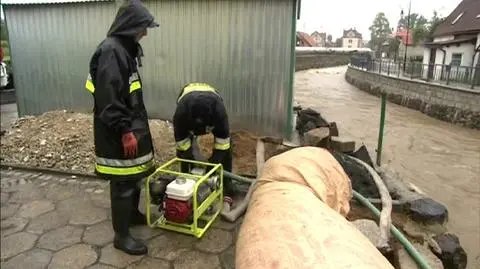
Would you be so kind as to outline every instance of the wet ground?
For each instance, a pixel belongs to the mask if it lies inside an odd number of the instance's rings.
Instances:
[[[2,169],[0,172],[1,182],[1,249],[0,268],[5,269],[116,269],[124,268],[131,269],[234,269],[235,250],[234,245],[239,229],[241,220],[231,224],[218,219],[200,241],[193,237],[158,229],[150,229],[145,226],[132,227],[131,232],[135,237],[145,242],[149,248],[148,256],[130,256],[114,249],[112,242],[114,236],[111,226],[109,187],[106,181],[64,176],[60,176]]]
[[[480,265],[480,131],[468,129],[431,118],[419,112],[387,102],[387,108],[382,163],[396,170],[404,180],[410,181],[436,200],[446,205],[450,211],[449,230],[458,235],[469,256],[469,269]],[[295,101],[301,104],[304,108],[311,107],[319,111],[328,121],[336,121],[341,135],[354,139],[358,143],[364,143],[369,148],[372,158],[375,158],[375,149],[377,145],[380,113],[380,99],[359,90],[344,80],[345,67],[296,72]]]

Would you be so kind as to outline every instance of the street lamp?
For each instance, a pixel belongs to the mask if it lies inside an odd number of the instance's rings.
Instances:
[[[407,20],[407,29],[405,41],[405,48],[404,59],[404,63],[403,70],[405,74],[406,68],[407,54],[409,39],[409,32],[410,24],[411,6],[411,1],[409,1],[408,19]],[[401,17],[403,17],[403,8],[401,11]]]

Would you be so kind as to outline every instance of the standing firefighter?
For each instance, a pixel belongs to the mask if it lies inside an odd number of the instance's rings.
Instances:
[[[147,247],[142,243],[132,238],[129,232],[129,225],[138,225],[145,224],[145,218],[138,210],[140,190],[137,186],[138,181],[149,174],[154,168],[153,145],[148,123],[147,113],[143,102],[142,85],[137,66],[141,66],[142,49],[138,42],[143,37],[147,35],[147,28],[159,27],[151,13],[137,0],[125,2],[120,8],[105,40],[98,46],[91,59],[89,76],[86,83],[86,87],[92,94],[94,98],[94,127],[96,162],[96,173],[106,179],[110,180],[110,190],[113,228],[115,232],[114,247],[132,255],[142,255],[147,253]]]
[[[200,158],[194,155],[199,154],[197,136],[203,135],[212,132],[215,138],[213,153],[208,160],[211,163],[221,163],[224,170],[231,172],[232,168],[232,153],[230,145],[229,123],[227,113],[221,97],[217,91],[210,85],[203,83],[192,83],[185,86],[181,91],[177,100],[177,105],[173,120],[177,157],[191,160]],[[225,180],[225,196],[233,196],[233,187],[230,180]],[[185,172],[189,169],[188,165],[184,165],[181,169]]]

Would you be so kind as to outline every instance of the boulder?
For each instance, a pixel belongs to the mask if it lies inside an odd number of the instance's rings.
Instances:
[[[380,231],[379,227],[375,221],[367,219],[360,219],[352,222],[351,223],[370,240],[379,251],[392,265],[395,264],[396,256],[394,248],[390,244],[389,242],[382,242],[382,239],[380,235]]]
[[[339,136],[339,132],[338,129],[336,122],[333,122],[329,123],[330,132],[330,136],[335,136],[333,137]]]
[[[304,146],[311,146],[327,148],[329,145],[329,135],[330,131],[328,127],[323,127],[319,128],[316,128],[309,131],[304,134],[303,143]]]
[[[357,162],[353,160],[346,154],[340,152],[332,151],[330,152],[334,157],[340,164],[349,177],[352,183],[352,188],[367,198],[380,198],[379,192],[371,175],[366,168]]]
[[[465,251],[461,245],[457,236],[451,233],[447,233],[442,235],[433,237],[433,239],[437,242],[438,246],[442,253],[438,253],[438,250],[432,249],[436,256],[441,260],[443,265],[445,269],[465,269],[467,265],[467,255]]]
[[[426,244],[420,244],[412,241],[412,244],[415,248],[422,256],[428,263],[432,269],[444,269],[442,262],[439,258],[431,252]],[[398,250],[398,256],[400,267],[401,269],[419,268],[416,263],[403,247]]]
[[[321,127],[329,127],[328,123],[325,119],[321,117],[320,113],[312,109],[308,108],[309,109],[301,110],[297,111],[296,129],[297,129],[300,135],[305,135],[303,134],[313,129]]]
[[[448,219],[448,211],[446,207],[430,198],[421,198],[408,202],[407,207],[408,205],[408,212],[411,218],[415,221],[429,223],[435,223],[444,224]]]
[[[350,153],[355,151],[355,141],[348,139],[340,137],[332,137],[331,140],[331,148],[334,150],[339,151],[345,153]]]
[[[352,156],[360,160],[361,160],[369,165],[373,168],[374,168],[374,165],[369,153],[365,145],[362,145],[359,149],[351,154],[351,156]]]

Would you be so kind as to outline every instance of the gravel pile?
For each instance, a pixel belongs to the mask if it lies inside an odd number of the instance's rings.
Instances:
[[[51,111],[35,117],[30,116],[21,118],[14,124],[12,128],[3,134],[1,138],[1,164],[11,164],[41,168],[49,168],[80,173],[93,174],[94,168],[93,121],[91,114],[69,112],[65,111]],[[235,173],[247,175],[256,175],[255,147],[257,137],[249,132],[241,131],[232,133],[234,162],[233,167]],[[149,123],[154,142],[156,157],[159,162],[167,161],[175,156],[175,145],[172,126],[169,122],[158,120],[150,120]],[[213,138],[210,134],[200,138],[200,147],[204,155],[211,153]],[[272,155],[276,149],[276,145],[266,145],[267,158]]]

